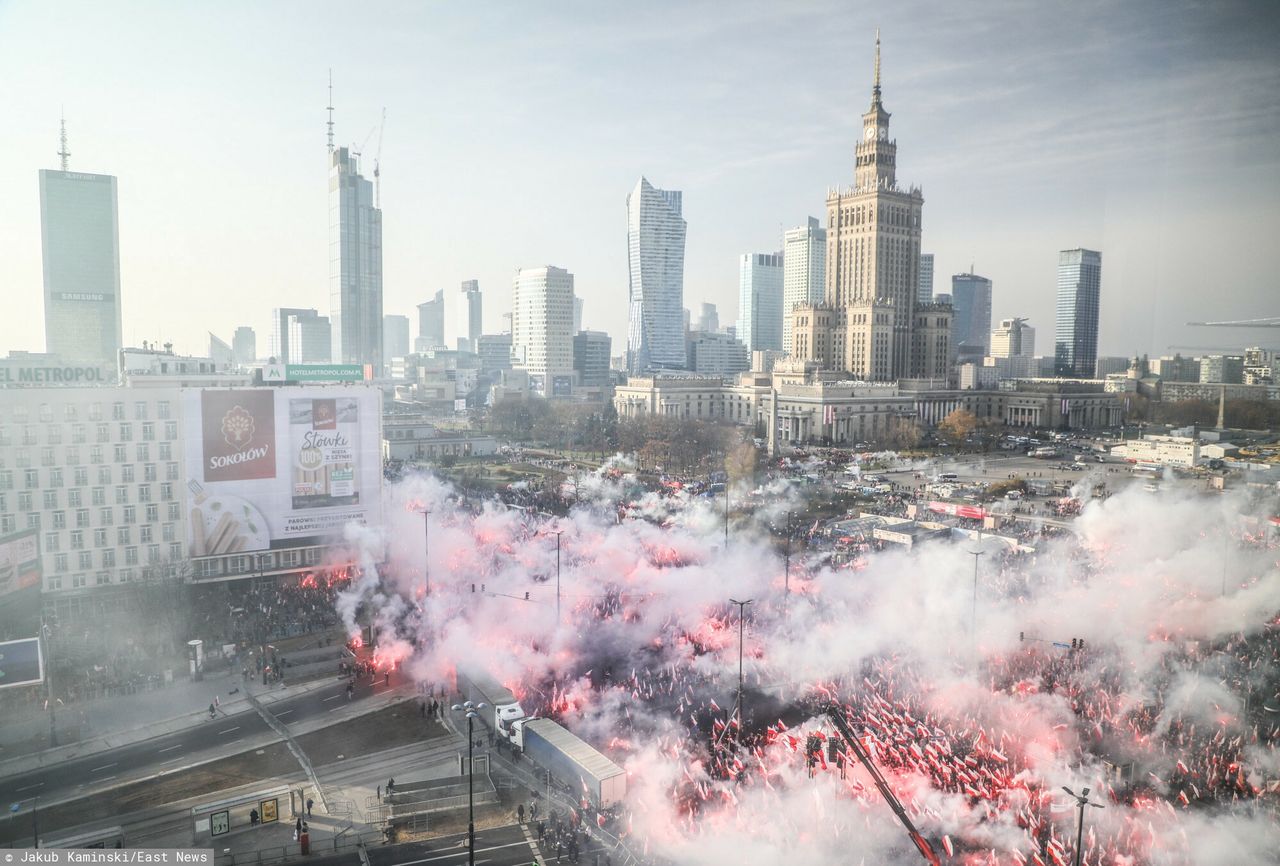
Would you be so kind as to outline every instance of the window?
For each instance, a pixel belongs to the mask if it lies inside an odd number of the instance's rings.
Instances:
[[[101,402],[95,402],[90,405],[88,415],[89,420],[94,421],[98,421],[102,419],[103,415],[103,408]]]
[[[43,403],[39,405],[38,416],[40,421],[45,422],[53,421],[53,410],[51,404]]]
[[[27,491],[23,491],[18,493],[18,511],[30,511],[32,508],[32,503],[33,501],[31,492]]]
[[[283,550],[280,555],[281,563],[282,567],[291,567],[299,565],[300,555],[300,551],[296,550]]]
[[[166,400],[158,401],[157,408],[157,416],[161,419],[166,419],[170,417],[170,403]]]
[[[113,452],[114,456],[114,462],[119,463],[124,463],[126,460],[126,445],[117,443],[114,446]]]
[[[175,440],[177,437],[177,421],[165,421],[165,440]]]
[[[155,437],[155,426],[153,422],[147,422],[142,424],[142,439],[145,441],[154,441]]]
[[[147,549],[147,560],[149,564],[157,564],[160,560],[160,549],[158,544],[150,544]]]
[[[30,425],[23,426],[22,444],[28,446],[37,444],[37,440],[35,434],[35,428]]]
[[[64,420],[69,421],[75,421],[77,418],[77,409],[74,403],[69,403],[64,404]]]
[[[96,442],[103,443],[110,441],[109,425],[105,423],[99,423],[96,427]]]
[[[94,546],[98,548],[102,548],[107,546],[107,530],[104,528],[99,528],[94,530]]]
[[[182,545],[178,542],[172,542],[169,546],[169,555],[170,559],[176,562],[180,560],[182,556]]]
[[[135,420],[140,420],[138,421],[146,420],[147,416],[147,402],[139,401],[135,403]]]
[[[144,462],[150,460],[150,446],[146,443],[138,443],[136,447],[136,453],[138,462]]]
[[[68,559],[68,555],[65,553],[57,553],[54,560],[55,564],[55,571],[59,573],[65,573],[68,569],[69,564]]]
[[[125,504],[129,502],[128,492],[128,488],[122,485],[120,485],[115,488],[115,500],[116,504]]]
[[[164,541],[175,541],[175,526],[171,523],[164,523],[162,529],[162,537]]]
[[[60,545],[60,534],[56,532],[46,532],[44,547],[45,552],[58,552]]]
[[[119,439],[123,442],[128,442],[132,441],[132,425],[128,423],[121,423],[119,426]]]
[[[98,484],[112,484],[112,473],[110,465],[104,465],[99,467],[97,481]]]
[[[166,464],[166,480],[175,481],[179,479],[179,468],[177,463],[171,463]]]
[[[159,521],[159,509],[157,504],[148,504],[145,508],[145,520],[149,523],[155,523]]]
[[[0,426],[0,446],[7,446],[11,445],[11,437],[7,428]]]
[[[162,461],[168,461],[172,459],[172,445],[168,442],[161,442],[158,447],[158,459]]]
[[[153,463],[149,463],[144,465],[144,481],[153,482],[158,480],[158,475],[157,466]]]
[[[104,568],[114,568],[116,565],[116,552],[112,549],[107,549],[102,552],[102,564]]]
[[[135,481],[135,467],[131,464],[122,466],[121,482],[131,483]]]
[[[60,574],[47,578],[46,585],[50,591],[60,591],[62,588],[62,578]]]
[[[136,506],[130,505],[126,505],[122,511],[122,522],[126,524],[132,524],[136,522]]]
[[[50,471],[50,486],[55,487],[62,487],[64,484],[62,468],[52,468]]]
[[[126,566],[136,566],[138,563],[138,551],[137,547],[130,546],[125,548],[125,562]]]
[[[173,485],[169,482],[165,482],[160,485],[161,493],[161,499],[166,501],[173,500]]]
[[[54,466],[56,461],[55,457],[54,448],[46,446],[41,449],[41,461],[42,465],[47,467]]]
[[[117,545],[127,545],[131,543],[131,527],[123,526],[117,529]]]
[[[58,507],[57,491],[50,489],[43,492],[43,506],[45,510],[53,509]]]
[[[19,449],[15,455],[15,465],[20,468],[25,468],[31,466],[30,455],[26,449]]]
[[[76,574],[72,576],[72,588],[81,588],[85,587],[87,582],[86,575],[82,574]]]
[[[113,522],[113,509],[109,507],[100,508],[100,525],[105,526],[110,526]]]
[[[80,569],[87,570],[92,569],[93,565],[92,556],[92,552],[88,550],[78,552],[78,566]]]
[[[39,471],[36,469],[27,469],[25,472],[25,487],[28,489],[34,489],[39,487]]]
[[[151,502],[151,486],[144,484],[139,486],[138,491],[138,498],[140,502]]]
[[[11,490],[13,487],[13,474],[11,470],[0,471],[0,490]]]
[[[80,507],[82,503],[82,495],[81,490],[73,488],[68,491],[68,506],[74,508]]]
[[[95,583],[100,586],[110,584],[111,580],[110,573],[105,571],[99,571],[95,577]],[[104,561],[104,567],[106,564]]]
[[[89,473],[87,467],[78,466],[73,469],[74,484],[78,487],[87,486],[89,483]]]
[[[76,509],[75,516],[75,524],[76,528],[88,528],[90,525],[90,514],[88,509],[84,508]]]
[[[29,512],[27,515],[27,528],[33,530],[39,530],[41,523],[41,516],[39,512]]]
[[[125,410],[123,402],[114,402],[112,405],[112,420],[119,421],[123,421],[125,418]]]
[[[46,439],[47,442],[52,445],[57,445],[62,444],[62,429],[58,426],[51,426],[47,428]]]
[[[82,530],[72,530],[70,533],[70,548],[73,550],[80,550],[84,548],[84,534]]]
[[[8,514],[2,514],[0,517],[0,532],[7,534],[14,532],[16,527],[16,521],[14,515]]]
[[[51,516],[53,529],[58,530],[65,529],[67,524],[65,511],[54,511]]]
[[[180,511],[180,507],[179,503],[175,501],[168,502],[168,520],[175,521],[179,519]]]
[[[86,429],[84,424],[74,424],[72,427],[72,443],[81,444],[86,442]]]
[[[96,487],[91,489],[91,501],[94,506],[102,506],[106,504],[105,488],[101,487]]]

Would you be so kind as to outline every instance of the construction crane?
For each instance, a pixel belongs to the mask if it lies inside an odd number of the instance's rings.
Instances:
[[[1254,319],[1243,320],[1197,322],[1188,322],[1187,326],[1222,327],[1265,328],[1280,328],[1280,316],[1273,316]]]
[[[928,842],[915,826],[904,808],[888,785],[883,775],[873,761],[869,753],[855,734],[844,712],[843,708],[833,703],[825,712],[848,747],[867,770],[880,793],[905,828],[920,853],[931,866],[941,866],[941,861]]]
[[[380,160],[386,116],[386,109],[384,105],[382,112],[381,121],[378,130],[378,137],[377,148],[375,153],[373,174],[375,187],[375,207],[380,209]]]

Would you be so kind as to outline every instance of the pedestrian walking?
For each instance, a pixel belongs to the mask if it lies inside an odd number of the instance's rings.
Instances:
[[[518,806],[517,812],[518,823],[523,824],[525,816],[525,809],[523,804],[521,802]]]
[[[376,799],[380,802],[382,802],[382,789],[380,785],[376,789]]]
[[[384,674],[384,686],[389,686],[389,675],[390,677],[389,671]]]
[[[306,807],[307,817],[310,818],[312,813],[313,804],[313,800],[309,797],[306,802]]]
[[[302,820],[299,816],[296,821],[293,839],[297,842],[302,831]]]

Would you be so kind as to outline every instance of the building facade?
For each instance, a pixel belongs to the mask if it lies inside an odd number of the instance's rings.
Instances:
[[[682,215],[682,192],[658,189],[642,177],[627,198],[629,283],[628,342],[628,369],[635,374],[665,368],[681,369],[686,365],[683,322],[683,266],[687,225]]]
[[[410,320],[408,316],[400,315],[383,315],[383,356],[385,364],[390,365],[392,359],[409,354],[411,348],[410,333]]]
[[[1035,358],[1035,329],[1027,324],[1027,319],[1023,318],[1002,319],[998,326],[991,331],[989,353],[994,358],[1012,358],[1016,357]]]
[[[382,370],[383,265],[382,242],[382,212],[374,203],[374,185],[360,174],[357,156],[344,147],[330,152],[330,283],[331,359],[333,363],[373,365],[374,370]]]
[[[289,317],[313,317],[318,315],[318,311],[314,309],[302,308],[275,308],[272,312],[269,357],[274,358],[280,363],[288,363],[290,357],[289,334]]]
[[[713,303],[702,302],[700,305],[700,312],[695,324],[694,330],[706,332],[716,333],[720,331],[720,326],[717,306]]]
[[[702,331],[690,331],[687,336],[687,347],[688,365],[691,372],[702,375],[734,376],[750,368],[750,354],[744,344],[739,340],[724,334]]]
[[[289,316],[287,321],[288,345],[288,355],[280,360],[287,364],[322,364],[332,362],[332,326],[328,317],[320,316],[312,310],[302,314]]]
[[[567,396],[556,383],[566,377],[571,381],[574,369],[573,324],[574,276],[565,269],[552,266],[519,269],[513,281],[512,366],[528,373],[533,390],[545,396]]]
[[[256,336],[254,329],[247,326],[238,326],[233,333],[232,347],[236,363],[243,365],[250,365],[257,359]]]
[[[113,176],[43,169],[39,173],[46,351],[68,361],[113,365],[122,343],[119,262],[117,179]]]
[[[1087,378],[1094,374],[1097,352],[1100,305],[1101,254],[1096,251],[1079,248],[1060,252],[1058,272],[1056,319],[1055,364],[1056,375],[1066,378]]]
[[[784,270],[782,253],[749,253],[739,257],[739,315],[737,329],[738,338],[746,345],[748,352],[760,350],[782,350],[783,321]]]
[[[512,339],[511,333],[495,335],[481,335],[477,341],[477,353],[479,360],[480,369],[486,372],[512,369],[511,359]]]
[[[782,312],[783,330],[781,350],[788,355],[794,354],[792,310],[798,305],[815,305],[823,303],[826,280],[826,231],[817,218],[809,217],[806,226],[789,229],[784,234],[783,264],[784,270],[783,308]]]

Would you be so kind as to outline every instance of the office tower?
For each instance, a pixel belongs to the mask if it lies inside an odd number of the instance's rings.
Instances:
[[[720,331],[719,323],[718,312],[716,305],[712,303],[703,302],[700,306],[700,310],[696,325],[696,330],[708,333],[715,333]]]
[[[61,133],[60,170],[39,170],[46,351],[63,361],[87,362],[115,368],[122,341],[119,264],[117,180],[114,176],[69,171],[65,123]]]
[[[239,364],[246,365],[254,363],[257,359],[256,344],[256,334],[252,327],[240,326],[234,331],[232,344],[235,361]]]
[[[739,257],[739,314],[737,332],[749,353],[760,350],[782,350],[782,331],[784,280],[783,253],[744,254]]]
[[[1058,271],[1058,288],[1056,318],[1055,373],[1060,378],[1091,378],[1096,362],[1099,321],[1101,258],[1100,252],[1078,248],[1060,252]]]
[[[657,189],[642,177],[627,198],[629,283],[628,371],[635,374],[666,368],[682,368],[686,365],[683,326],[683,274],[686,222],[682,217],[682,192]]]
[[[784,234],[783,260],[784,264],[783,318],[782,351],[789,355],[793,352],[792,319],[790,314],[797,305],[810,305],[823,303],[826,275],[826,251],[827,233],[817,218],[809,217],[806,226],[789,229]]]
[[[920,253],[919,280],[917,287],[917,304],[927,304],[933,302],[934,279],[934,254]]]
[[[980,362],[981,357],[986,356],[991,332],[992,283],[988,278],[973,274],[972,270],[968,273],[953,275],[951,283],[953,315],[953,346],[959,363]]]
[[[591,387],[607,386],[610,381],[611,338],[607,333],[596,331],[577,331],[573,337],[573,364],[581,385]]]
[[[432,300],[421,303],[417,306],[419,317],[419,335],[414,346],[415,352],[422,352],[445,348],[444,335],[444,295],[443,290],[438,290]]]
[[[383,355],[384,363],[389,364],[393,358],[402,358],[408,355],[411,347],[410,330],[410,320],[408,316],[400,315],[383,315]]]
[[[511,354],[512,340],[510,332],[496,335],[490,334],[483,334],[478,338],[476,354],[478,355],[480,370],[484,372],[507,370],[511,369]]]
[[[696,373],[729,377],[745,371],[751,368],[750,358],[751,354],[742,342],[725,334],[697,331],[691,331],[687,338],[687,353],[689,370]]]
[[[508,334],[512,332],[512,312],[507,312],[502,314],[502,318],[504,327],[503,333]]]
[[[330,318],[317,315],[313,310],[300,315],[290,315],[287,320],[287,330],[289,335],[287,343],[289,353],[282,361],[289,364],[325,364],[334,362],[332,355],[333,336]]]
[[[1117,356],[1099,356],[1095,362],[1094,379],[1104,379],[1109,375],[1119,373],[1126,373],[1130,368],[1133,362],[1132,358]]]
[[[688,308],[684,308],[682,312],[682,323],[683,331],[687,333],[690,329],[691,325],[691,312]]]
[[[566,270],[551,266],[519,269],[513,282],[512,317],[512,366],[529,372],[531,389],[548,396],[558,396],[560,391],[557,382],[562,376],[573,376],[573,335],[572,330],[574,287],[573,275]]]
[[[309,318],[318,316],[318,311],[314,309],[302,308],[275,308],[272,312],[272,331],[270,339],[270,357],[275,358],[278,363],[289,363],[290,354],[290,334],[289,321],[291,317]]]
[[[208,331],[209,343],[209,356],[218,370],[227,370],[235,365],[235,355],[231,344]]]
[[[477,280],[468,280],[461,283],[462,300],[460,334],[466,345],[460,347],[469,352],[476,352],[476,342],[483,331],[482,312],[482,297]]]
[[[934,299],[935,303],[949,306],[953,306],[953,299],[951,293],[938,293]]]
[[[939,364],[937,342],[947,340],[938,323],[951,316],[950,308],[932,304],[927,316],[916,316],[923,198],[920,188],[902,189],[896,182],[896,142],[889,137],[890,115],[881,102],[879,39],[877,35],[871,106],[862,116],[863,136],[855,148],[854,187],[829,191],[827,202],[826,289],[823,304],[797,305],[792,311],[793,355],[868,381],[891,381],[906,377],[933,378]],[[923,322],[928,324],[927,331],[916,332]]]
[[[574,300],[573,327],[573,332],[576,334],[582,330],[584,299],[580,297],[575,296]]]
[[[1204,383],[1242,384],[1244,371],[1244,356],[1220,355],[1207,355],[1199,358],[1200,366],[1200,373],[1199,382]]]
[[[1015,357],[1033,358],[1035,354],[1035,329],[1026,324],[1027,318],[1011,318],[1001,320],[998,327],[992,330],[990,338],[989,354],[994,357],[1010,358]]]
[[[383,265],[382,258],[382,214],[374,200],[374,185],[360,174],[357,156],[344,147],[330,151],[330,311],[333,363],[371,364],[377,372],[382,368]]]

